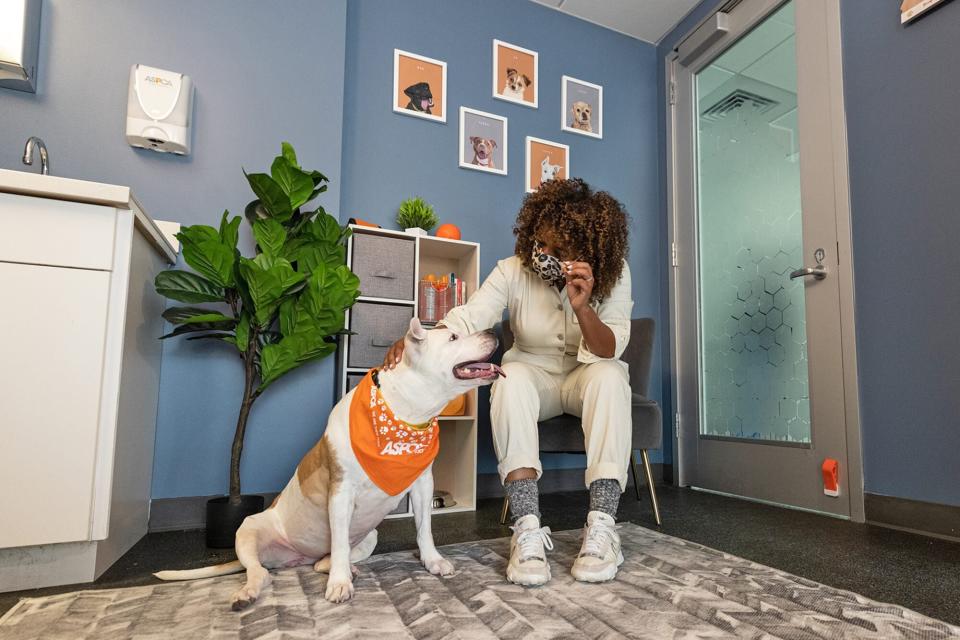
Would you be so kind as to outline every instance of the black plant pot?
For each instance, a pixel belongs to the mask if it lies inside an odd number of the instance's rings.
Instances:
[[[229,502],[229,497],[219,497],[208,500],[206,511],[206,546],[212,548],[234,548],[236,532],[246,517],[264,511],[264,497],[259,495],[240,495],[240,504],[234,505]]]

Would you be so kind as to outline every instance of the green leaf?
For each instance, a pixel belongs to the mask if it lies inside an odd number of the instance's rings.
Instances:
[[[242,219],[238,216],[228,221],[229,211],[224,209],[218,233],[224,245],[231,248],[236,248],[238,243],[239,229]]]
[[[245,353],[247,349],[249,341],[250,317],[249,313],[245,311],[241,313],[239,321],[236,327],[236,345],[241,353]]]
[[[182,335],[188,333],[206,331],[213,331],[226,330],[232,328],[234,322],[229,322],[200,323],[192,324],[185,324],[178,326],[170,333],[160,337],[161,340]]]
[[[329,182],[328,178],[323,174],[318,171],[314,170],[308,173],[315,186],[322,182]]]
[[[234,247],[225,245],[222,240],[218,230],[206,225],[192,225],[181,229],[175,236],[181,241],[183,257],[187,264],[218,286],[228,287],[233,285],[233,271],[235,256]]]
[[[235,319],[218,312],[207,309],[195,307],[170,307],[161,314],[164,319],[173,324],[219,323],[228,323],[232,325],[236,322]]]
[[[269,213],[258,198],[247,204],[244,211],[244,214],[251,226],[256,220],[267,219],[271,217]]]
[[[200,335],[187,337],[187,340],[214,339],[226,342],[232,345],[236,346],[235,337],[232,333],[208,333]]]
[[[214,302],[223,302],[225,294],[224,288],[194,273],[181,270],[168,270],[159,272],[155,279],[155,288],[158,293],[168,298],[182,302],[191,303]]]
[[[240,270],[246,283],[254,309],[254,318],[259,327],[266,327],[270,324],[283,296],[304,279],[304,275],[294,271],[289,261],[283,258],[275,258],[262,254],[253,260],[241,258]]]
[[[300,247],[290,259],[297,262],[297,271],[306,274],[310,274],[317,268],[319,264],[323,264],[332,269],[344,264],[346,257],[346,248],[341,245],[333,245],[317,242],[313,242]]]
[[[309,234],[315,239],[333,244],[338,243],[343,233],[338,221],[332,216],[324,212],[311,222],[309,229]]]
[[[296,153],[292,145],[288,142],[285,141],[281,143],[282,155],[293,166],[299,168],[299,164],[297,158]]]
[[[253,234],[262,252],[272,257],[281,255],[285,243],[287,238],[287,233],[282,224],[274,219],[268,219],[264,220],[258,220],[253,223]]]
[[[335,344],[323,340],[322,336],[316,335],[285,336],[279,343],[268,344],[263,347],[260,361],[261,383],[257,389],[258,393],[262,391],[286,373],[309,361],[325,357],[334,352],[336,348]]]
[[[282,222],[290,218],[293,211],[289,198],[284,190],[271,176],[261,173],[248,174],[243,171],[252,189],[259,199],[262,205],[271,216]]]
[[[291,209],[296,209],[308,201],[313,189],[313,183],[310,176],[297,167],[290,164],[284,156],[278,156],[271,165],[271,172],[272,178],[283,190],[287,195]]]

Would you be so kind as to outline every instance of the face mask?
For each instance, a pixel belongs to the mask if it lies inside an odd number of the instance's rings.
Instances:
[[[544,253],[540,247],[535,244],[532,254],[532,268],[544,281],[550,284],[558,284],[564,282],[562,263],[557,257]]]

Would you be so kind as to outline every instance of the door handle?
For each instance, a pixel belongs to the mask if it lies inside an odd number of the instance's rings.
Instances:
[[[805,267],[792,271],[789,276],[791,280],[801,277],[812,276],[817,280],[823,280],[827,275],[827,269],[822,265],[818,265],[814,267]]]
[[[825,257],[825,252],[822,248],[818,248],[813,254],[817,264],[813,267],[802,267],[791,272],[789,276],[791,280],[801,277],[812,276],[817,280],[823,280],[827,275],[827,268],[822,264]]]

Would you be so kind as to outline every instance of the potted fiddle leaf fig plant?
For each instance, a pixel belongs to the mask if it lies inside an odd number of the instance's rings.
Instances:
[[[311,208],[306,205],[326,189],[328,180],[321,172],[301,169],[293,147],[284,141],[281,154],[274,159],[269,173],[243,173],[257,198],[246,207],[245,214],[255,240],[254,256],[243,256],[237,246],[241,219],[224,212],[218,228],[200,224],[183,227],[178,234],[184,260],[193,270],[167,270],[156,275],[155,286],[160,295],[191,306],[171,306],[162,314],[175,328],[162,339],[185,335],[188,340],[208,339],[224,343],[236,350],[244,368],[244,385],[232,444],[229,474],[229,495],[207,502],[207,544],[213,547],[233,547],[235,532],[246,516],[263,510],[263,496],[241,494],[240,465],[247,425],[254,402],[278,379],[306,363],[324,358],[335,351],[338,334],[345,333],[345,312],[359,296],[359,280],[346,265],[346,240],[350,232],[320,206]]]

